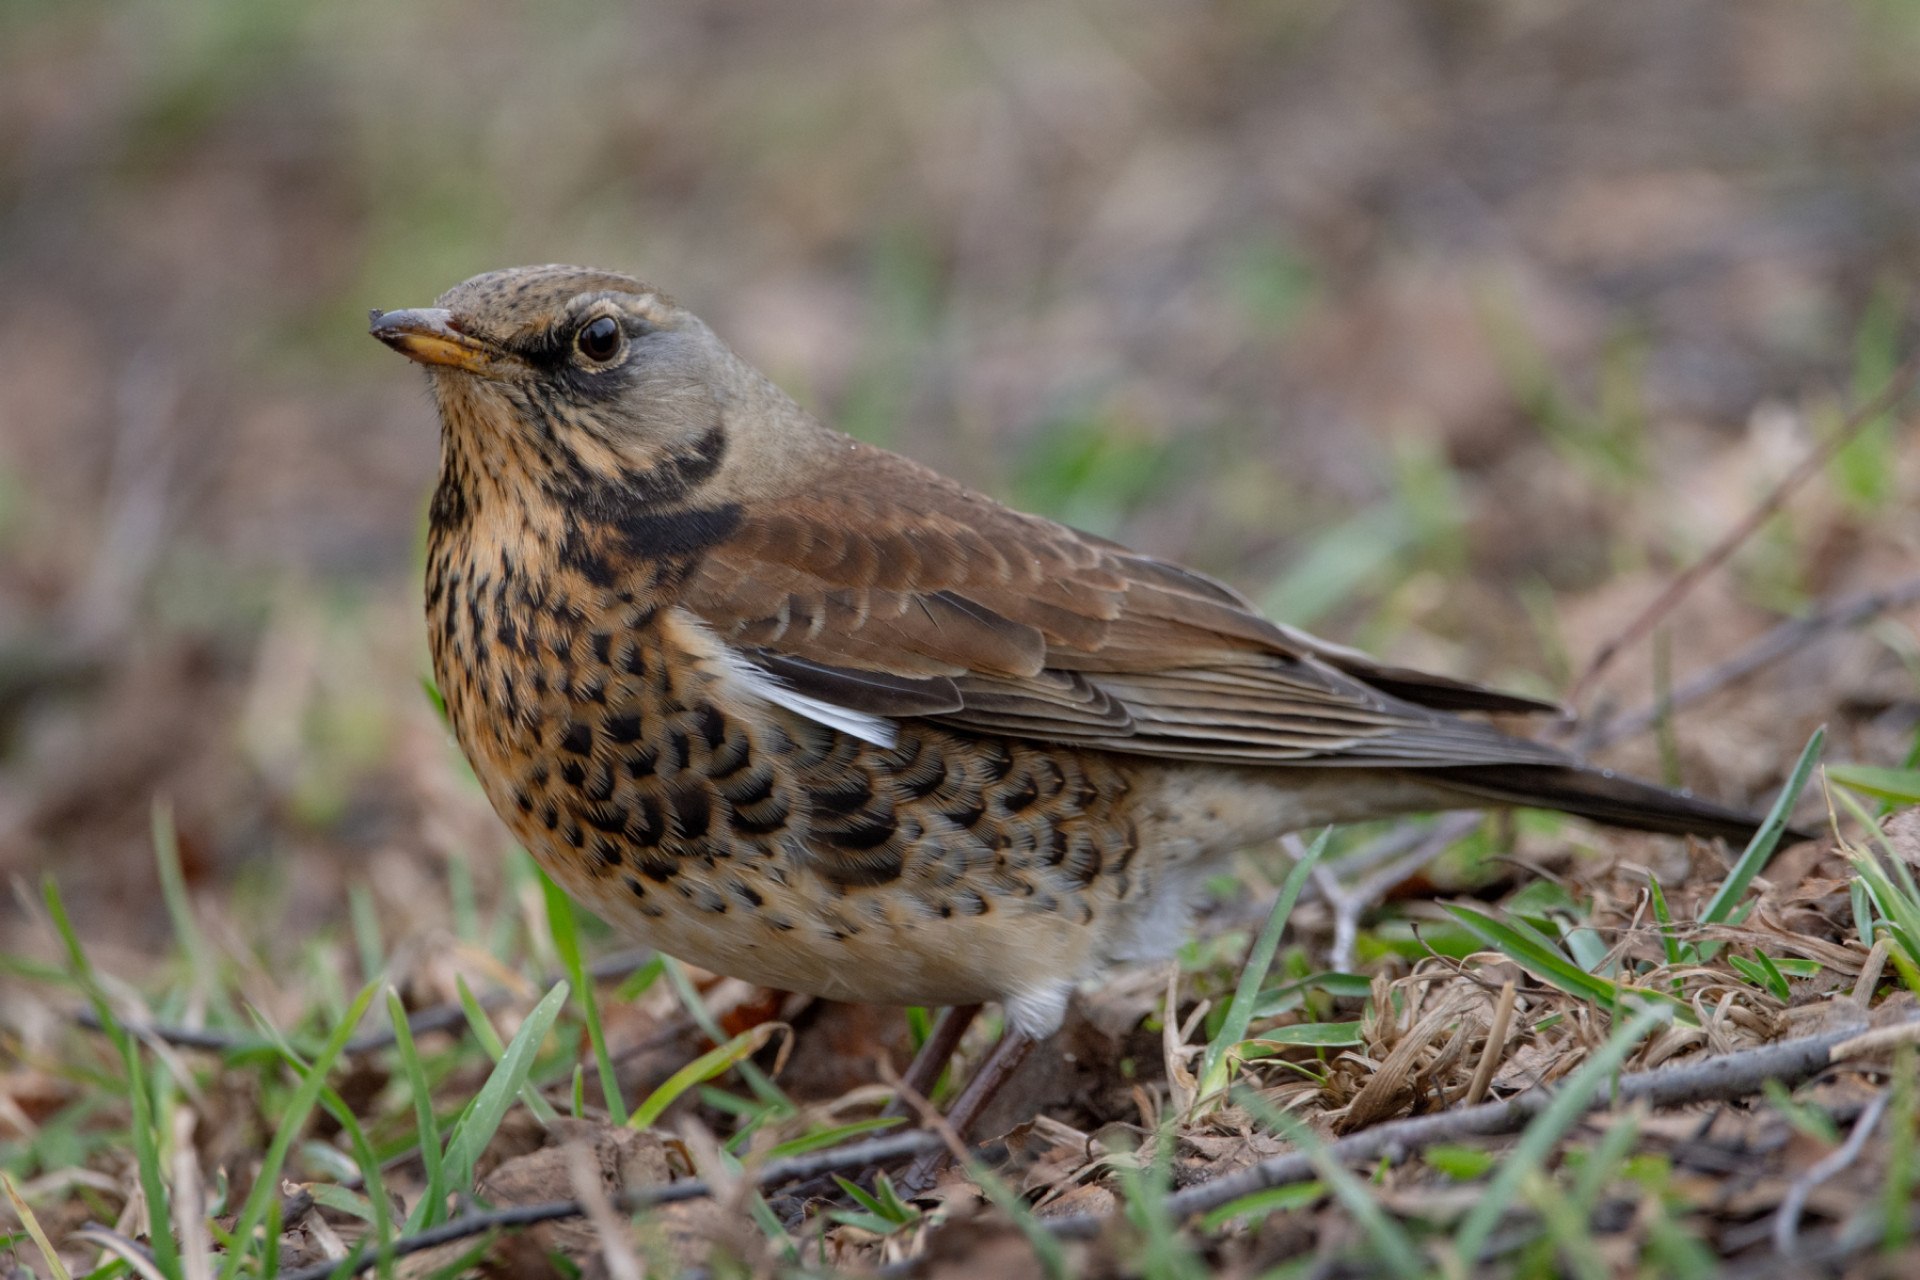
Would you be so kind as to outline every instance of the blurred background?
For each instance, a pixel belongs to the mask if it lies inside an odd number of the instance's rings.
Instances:
[[[149,838],[157,799],[174,815],[189,881],[301,926],[338,920],[356,883],[378,915],[441,899],[450,859],[484,870],[505,842],[425,699],[419,556],[437,432],[420,373],[365,337],[367,309],[420,305],[471,273],[512,264],[566,260],[628,271],[667,288],[825,419],[1007,499],[1225,576],[1286,619],[1408,661],[1537,692],[1563,693],[1595,649],[1889,373],[1913,340],[1920,237],[1920,8],[1905,0],[1078,0],[564,3],[4,0],[0,5],[0,868],[16,891],[0,913],[0,945],[43,950],[24,890],[52,870],[106,967],[166,938]],[[1584,709],[1633,706],[1823,599],[1907,578],[1915,565],[1914,460],[1899,416],[1875,425],[1605,681]],[[1677,717],[1663,753],[1647,735],[1608,758],[1743,803],[1775,787],[1813,724],[1835,721],[1835,756],[1897,765],[1913,736],[1912,612],[1829,640]]]

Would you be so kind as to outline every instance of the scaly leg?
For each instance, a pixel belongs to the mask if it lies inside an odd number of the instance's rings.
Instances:
[[[1038,1042],[1032,1037],[1008,1028],[944,1117],[947,1125],[960,1141],[965,1142],[974,1124]],[[931,1188],[938,1174],[951,1158],[952,1152],[937,1150],[917,1159],[898,1182],[903,1194],[918,1195]]]
[[[907,1116],[913,1110],[905,1100],[909,1097],[929,1099],[965,1033],[981,1010],[980,1004],[947,1007],[914,1058],[901,1082],[900,1090],[882,1113],[886,1116]]]

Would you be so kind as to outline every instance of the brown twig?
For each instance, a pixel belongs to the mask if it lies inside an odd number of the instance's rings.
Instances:
[[[1334,872],[1348,869],[1351,860],[1345,859],[1331,867],[1324,863],[1315,866],[1312,881],[1335,912],[1334,939],[1329,954],[1329,967],[1345,971],[1351,963],[1360,917],[1400,884],[1404,883],[1481,823],[1485,815],[1478,811],[1461,811],[1445,815],[1432,824],[1422,824],[1412,829],[1422,838],[1410,848],[1348,888]]]
[[[275,1045],[265,1037],[215,1029],[185,1027],[168,1023],[123,1021],[122,1027],[138,1037],[181,1048],[212,1052],[274,1051]],[[436,1032],[461,1030],[469,1024],[464,1008],[457,1002],[447,1002],[416,1011],[407,1018],[408,1029],[415,1038]],[[596,981],[628,976],[653,958],[652,950],[625,950],[602,958],[588,967],[588,976]],[[350,1038],[340,1051],[343,1057],[355,1057],[392,1047],[397,1040],[391,1028]],[[103,1031],[98,1015],[90,1008],[73,1013],[74,1024],[91,1031]],[[505,993],[491,992],[479,998],[482,1009],[492,1009],[511,998]],[[567,976],[562,972],[545,976],[540,985],[546,988]]]
[[[1510,979],[1504,983],[1499,996],[1482,1055],[1464,1099],[1466,1105],[1473,1106],[1482,1104],[1490,1088],[1497,1067],[1503,1056],[1517,999],[1517,984]]]
[[[1748,1096],[1761,1090],[1768,1079],[1792,1085],[1829,1067],[1833,1048],[1857,1036],[1861,1028],[1856,1026],[1622,1077],[1611,1101],[1617,1104],[1642,1100],[1657,1108]],[[1433,1144],[1517,1132],[1552,1103],[1556,1091],[1540,1087],[1505,1100],[1379,1124],[1329,1144],[1327,1151],[1344,1164],[1365,1164],[1384,1159],[1396,1163]],[[1211,1210],[1258,1191],[1312,1178],[1313,1166],[1306,1156],[1296,1152],[1266,1160],[1243,1170],[1172,1194],[1164,1208],[1176,1221]],[[1064,1238],[1089,1238],[1103,1229],[1109,1215],[1081,1214],[1047,1220],[1048,1231]]]
[[[1878,588],[1824,604],[1813,613],[1781,623],[1731,657],[1695,675],[1656,703],[1594,724],[1582,737],[1580,750],[1595,751],[1646,731],[1663,715],[1703,699],[1784,658],[1828,632],[1859,626],[1886,612],[1920,603],[1920,576],[1888,587]]]
[[[324,1262],[282,1274],[280,1280],[319,1280],[356,1275],[373,1267],[382,1259],[407,1256],[500,1228],[524,1226],[585,1216],[588,1208],[576,1199],[515,1206],[491,1211],[464,1214],[437,1227],[397,1240],[385,1249],[369,1248],[349,1260]],[[858,1169],[922,1154],[943,1144],[938,1134],[916,1131],[853,1143],[821,1152],[768,1163],[753,1181],[762,1189],[843,1169]],[[714,1193],[708,1183],[697,1178],[630,1189],[610,1198],[613,1209],[630,1214],[661,1205],[705,1198]]]
[[[1781,1256],[1793,1256],[1799,1251],[1798,1228],[1807,1200],[1819,1186],[1852,1165],[1858,1158],[1886,1110],[1891,1098],[1891,1090],[1884,1090],[1874,1097],[1856,1121],[1847,1139],[1843,1145],[1817,1162],[1791,1184],[1776,1213],[1772,1234],[1774,1244]]]
[[[1614,636],[1599,647],[1566,699],[1577,705],[1609,664],[1625,649],[1640,641],[1704,578],[1727,561],[1742,544],[1783,506],[1792,493],[1818,472],[1867,425],[1892,409],[1920,379],[1920,351],[1914,352],[1894,372],[1880,390],[1852,412],[1837,430],[1813,449],[1699,560],[1676,576],[1661,593]]]

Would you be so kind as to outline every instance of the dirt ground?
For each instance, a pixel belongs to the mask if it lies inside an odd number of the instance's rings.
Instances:
[[[437,431],[419,373],[364,336],[367,309],[419,305],[476,271],[565,260],[625,270],[664,286],[825,419],[1012,501],[1225,577],[1283,618],[1407,663],[1562,697],[1602,643],[1752,506],[1913,349],[1920,301],[1920,8],[1897,0],[1409,0],[997,2],[665,0],[629,5],[17,1],[0,9],[0,799],[0,953],[53,958],[37,886],[52,873],[98,968],[137,984],[175,945],[152,854],[156,800],[173,815],[189,889],[267,972],[329,947],[353,984],[356,910],[397,948],[449,928],[466,878],[484,906],[513,901],[506,841],[422,692],[421,544]],[[1874,424],[1582,697],[1578,711],[1602,721],[1729,659],[1792,615],[1913,578],[1920,533],[1910,406]],[[1611,749],[1604,760],[1732,803],[1764,806],[1819,724],[1829,761],[1901,766],[1920,722],[1920,609],[1910,604],[1823,637]],[[872,1074],[831,1047],[898,1041],[900,1024],[835,1014],[793,1067],[823,1099]],[[1667,858],[1706,876],[1725,864],[1569,827],[1523,847],[1563,871],[1569,843],[1637,864]],[[0,1054],[42,1052],[58,1035],[41,996],[0,988]]]

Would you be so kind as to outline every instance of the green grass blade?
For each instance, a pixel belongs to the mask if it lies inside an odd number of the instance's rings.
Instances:
[[[448,1139],[442,1171],[448,1191],[466,1190],[471,1184],[477,1162],[514,1100],[523,1090],[540,1046],[563,1009],[569,993],[569,984],[563,980],[555,985],[529,1013],[514,1037],[505,1047],[489,1077],[453,1129]]]
[[[1826,729],[1822,726],[1813,733],[1762,824],[1737,862],[1701,912],[1699,919],[1702,924],[1717,924],[1725,922],[1755,877],[1762,871],[1778,845],[1792,808],[1811,775],[1823,745]]]
[[[1673,920],[1661,886],[1657,878],[1648,878],[1650,904],[1660,931],[1664,951],[1669,965],[1677,968],[1697,961],[1695,950],[1690,944],[1681,941],[1675,934]]]
[[[72,976],[84,991],[103,1030],[119,1054],[126,1074],[126,1089],[131,1111],[131,1134],[140,1184],[153,1222],[163,1225],[170,1217],[151,1090],[138,1045],[116,1017],[72,925],[52,875],[43,880],[43,894],[50,918],[65,947]],[[170,1231],[161,1225],[153,1233],[151,1246],[156,1264],[166,1275],[178,1275],[180,1266],[179,1248]]]
[[[1327,1194],[1327,1187],[1317,1180],[1264,1189],[1239,1198],[1208,1213],[1201,1220],[1202,1228],[1211,1233],[1243,1218],[1265,1218],[1273,1214],[1309,1207]]]
[[[248,1254],[254,1230],[264,1221],[270,1204],[277,1200],[281,1173],[289,1151],[318,1101],[328,1075],[376,994],[378,984],[370,981],[356,996],[295,1088],[262,1162],[257,1178],[232,1232],[236,1247],[228,1256],[221,1276],[234,1277]]]
[[[341,1095],[323,1082],[319,1095],[319,1103],[336,1121],[347,1138],[364,1190],[368,1208],[367,1217],[372,1225],[372,1239],[380,1245],[392,1240],[391,1208],[386,1194],[379,1160],[357,1117]],[[313,1069],[273,1025],[259,1020],[264,1033],[278,1050],[283,1060],[304,1076]],[[315,1192],[317,1199],[321,1188],[316,1187]]]
[[[48,1268],[47,1273],[51,1280],[71,1280],[71,1276],[31,1208],[21,1194],[11,1174],[0,1169],[0,1187],[16,1218],[20,1221]],[[165,1229],[161,1228],[159,1233],[164,1235]]]
[[[820,1130],[773,1146],[766,1151],[765,1159],[769,1161],[786,1159],[829,1147],[862,1135],[899,1126],[907,1122],[905,1116],[881,1116]]]
[[[1229,1051],[1246,1039],[1248,1028],[1288,918],[1313,868],[1324,853],[1332,833],[1332,827],[1323,830],[1287,875],[1266,923],[1250,951],[1220,1029],[1207,1047],[1197,1098],[1203,1101],[1221,1095],[1227,1086],[1230,1070]]]
[[[1518,1193],[1524,1179],[1541,1168],[1555,1146],[1584,1113],[1595,1094],[1618,1069],[1641,1040],[1673,1016],[1671,1007],[1651,1004],[1639,1010],[1575,1071],[1545,1110],[1529,1124],[1459,1228],[1454,1241],[1457,1261],[1467,1274],[1474,1274],[1491,1234]]]
[[[407,1020],[406,1011],[396,991],[389,985],[387,992],[388,1011],[395,1038],[395,1049],[408,1084],[414,1110],[419,1149],[425,1176],[425,1186],[422,1196],[409,1216],[405,1231],[410,1234],[435,1223],[443,1211],[446,1189],[442,1172],[442,1144],[434,1112],[430,1086]]]
[[[785,1030],[785,1023],[763,1023],[739,1034],[683,1066],[657,1088],[634,1111],[626,1123],[634,1129],[644,1129],[652,1125],[669,1106],[688,1090],[718,1076],[758,1051],[777,1032]]]
[[[186,884],[172,808],[163,799],[155,798],[150,815],[150,829],[162,895],[176,939],[186,956],[195,987],[214,1009],[230,1018],[233,1011],[226,1001],[213,955],[193,915],[190,895]]]
[[[1920,768],[1889,768],[1855,764],[1832,764],[1825,770],[1832,781],[1879,798],[1902,804],[1920,803]]]
[[[506,1049],[485,1011],[466,983],[464,977],[456,977],[457,994],[467,1021],[477,1040],[497,1066],[503,1060]],[[557,1117],[557,1112],[532,1086],[523,1086],[522,1098],[542,1125],[550,1125]]]
[[[1348,1047],[1364,1043],[1361,1021],[1351,1021],[1336,1023],[1301,1023],[1271,1028],[1256,1038],[1241,1043],[1249,1045],[1332,1047]]]
[[[551,934],[569,979],[578,996],[609,1117],[614,1125],[624,1125],[627,1112],[606,1042],[598,1010],[595,988],[586,973],[579,940],[577,920],[572,901],[543,871],[540,878]]]
[[[1620,991],[1616,984],[1588,972],[1533,930],[1519,928],[1475,909],[1446,903],[1443,909],[1484,944],[1513,960],[1530,973],[1568,993],[1596,1003],[1612,1005],[1619,997]]]

